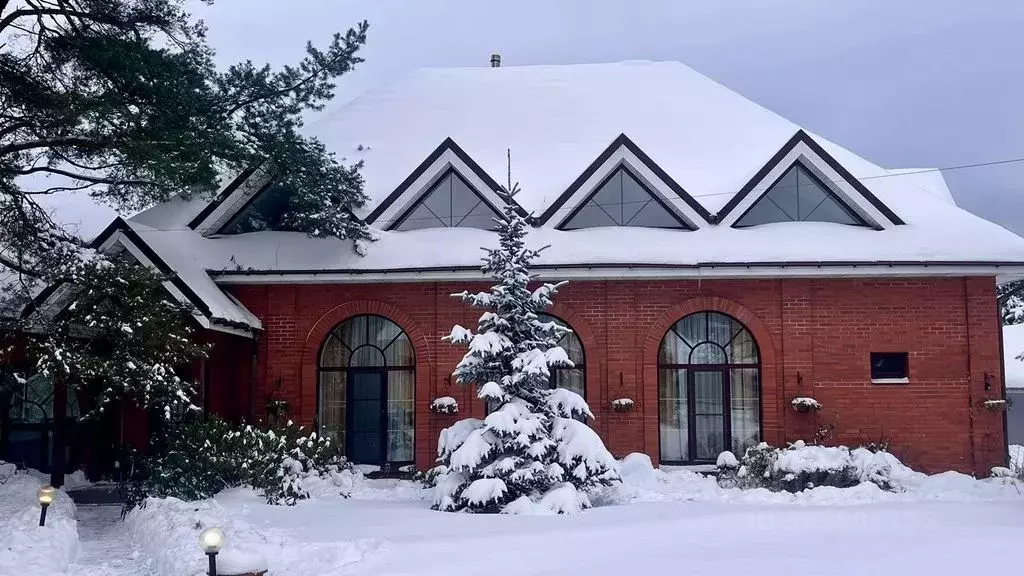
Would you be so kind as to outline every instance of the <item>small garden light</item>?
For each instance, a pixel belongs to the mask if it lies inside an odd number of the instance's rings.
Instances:
[[[48,506],[53,502],[56,496],[56,490],[51,486],[47,485],[40,488],[37,495],[38,501],[41,507],[41,510],[39,524],[40,527],[45,526],[46,515]]]
[[[209,576],[217,576],[216,563],[216,555],[223,547],[225,536],[221,529],[214,527],[210,527],[203,530],[199,537],[199,544],[202,551],[208,556],[209,562]]]

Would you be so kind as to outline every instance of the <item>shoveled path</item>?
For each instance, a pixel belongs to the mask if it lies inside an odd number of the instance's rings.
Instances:
[[[75,560],[69,568],[68,573],[73,576],[152,576],[153,572],[149,567],[136,547],[121,518],[119,505],[78,505],[76,514],[79,534],[79,549]]]

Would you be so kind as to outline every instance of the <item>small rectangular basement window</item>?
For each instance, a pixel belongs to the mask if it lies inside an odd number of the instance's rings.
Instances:
[[[871,381],[876,384],[905,384],[909,382],[908,359],[908,352],[871,352],[870,357]]]

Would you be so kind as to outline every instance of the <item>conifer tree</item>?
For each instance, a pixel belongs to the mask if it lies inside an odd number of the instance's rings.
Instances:
[[[543,283],[531,291],[530,265],[541,251],[526,247],[527,224],[511,199],[518,191],[514,187],[507,195],[504,218],[498,225],[499,247],[487,251],[483,271],[495,281],[488,292],[456,294],[452,296],[486,310],[481,316],[475,333],[456,324],[448,338],[454,343],[467,344],[469,349],[455,371],[459,384],[478,386],[478,395],[491,409],[486,419],[463,419],[441,433],[437,451],[442,468],[435,492],[435,510],[520,513],[539,509],[561,513],[577,511],[590,506],[587,491],[619,481],[617,464],[595,432],[577,418],[594,417],[583,397],[567,389],[550,389],[551,367],[572,365],[565,351],[556,344],[563,327],[539,320],[537,314],[547,308],[562,283]]]

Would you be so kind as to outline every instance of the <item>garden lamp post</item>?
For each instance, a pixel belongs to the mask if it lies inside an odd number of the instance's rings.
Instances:
[[[45,522],[48,506],[54,501],[56,493],[55,489],[51,486],[47,485],[39,488],[37,495],[38,501],[41,507],[39,525],[40,527],[45,526]]]
[[[203,530],[199,537],[199,542],[201,550],[208,556],[209,562],[209,576],[217,576],[216,561],[216,556],[223,547],[225,536],[221,529],[214,527],[210,527]]]

